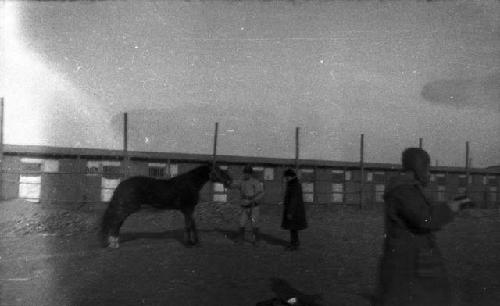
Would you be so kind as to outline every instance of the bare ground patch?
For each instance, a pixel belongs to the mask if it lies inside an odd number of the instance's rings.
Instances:
[[[123,226],[122,247],[117,250],[101,249],[95,235],[102,211],[85,211],[43,208],[34,204],[17,200],[2,203],[2,213],[0,218],[2,270],[2,305],[192,305],[237,306],[254,305],[259,301],[279,296],[302,295],[313,305],[370,305],[370,298],[376,282],[376,270],[382,242],[382,217],[379,211],[359,211],[355,208],[312,206],[308,209],[310,227],[301,233],[302,247],[298,252],[291,253],[282,250],[288,239],[288,233],[280,230],[281,206],[267,206],[262,208],[262,242],[256,247],[246,244],[237,247],[231,239],[235,232],[237,209],[229,205],[202,204],[198,207],[197,217],[202,243],[201,247],[187,248],[181,244],[183,220],[179,212],[158,212],[146,210],[131,216]],[[496,305],[500,297],[500,265],[497,258],[500,253],[500,217],[497,210],[478,210],[464,212],[437,236],[446,259],[457,305]]]

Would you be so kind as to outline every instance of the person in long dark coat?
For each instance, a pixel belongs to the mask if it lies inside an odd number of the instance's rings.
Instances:
[[[431,204],[424,194],[422,189],[428,184],[430,161],[429,155],[421,148],[407,148],[402,155],[402,164],[404,173],[391,179],[385,190],[384,198],[385,204],[385,228],[383,252],[379,268],[379,284],[376,305],[408,305],[412,306],[421,305],[429,306],[434,305],[444,306],[451,305],[451,290],[443,257],[436,243],[435,232],[439,230],[446,224],[451,222],[463,203],[471,200],[454,201],[438,204]]]
[[[298,233],[298,231],[306,229],[308,225],[307,222],[305,208],[303,200],[302,187],[294,170],[288,168],[284,173],[284,177],[287,183],[284,201],[284,207],[281,227],[286,230],[290,230],[290,245],[286,248],[292,251],[297,250],[300,244]]]

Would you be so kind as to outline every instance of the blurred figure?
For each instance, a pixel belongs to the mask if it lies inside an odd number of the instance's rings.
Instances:
[[[420,148],[408,148],[402,154],[402,174],[391,179],[386,187],[384,196],[385,206],[385,228],[383,252],[379,268],[379,284],[376,305],[411,305],[440,306],[451,305],[451,290],[444,261],[435,239],[435,233],[452,220],[463,204],[471,201],[467,199],[439,204],[433,204],[424,196],[423,189],[428,184],[430,175],[430,158],[427,152]]]
[[[243,180],[230,186],[239,189],[241,199],[240,203],[241,211],[240,210],[239,229],[237,240],[238,244],[244,241],[245,233],[245,228],[247,221],[250,221],[254,244],[258,242],[259,238],[259,222],[260,213],[259,202],[264,194],[263,185],[260,181],[253,177],[253,170],[250,165],[246,165],[243,170]]]
[[[303,230],[307,228],[307,224],[301,184],[294,170],[288,168],[284,173],[284,178],[287,184],[284,200],[284,207],[281,227],[286,230],[290,230],[290,245],[286,248],[291,251],[297,250],[300,244],[298,233],[299,230]]]

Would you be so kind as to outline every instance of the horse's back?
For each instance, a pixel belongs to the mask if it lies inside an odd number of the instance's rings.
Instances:
[[[142,202],[147,201],[148,195],[151,193],[150,190],[153,189],[156,184],[156,179],[148,177],[138,176],[128,178],[120,183],[115,190],[113,196],[112,201],[125,202],[132,201],[136,202],[137,201]]]
[[[171,179],[169,180],[159,179],[142,176],[138,176],[134,177],[131,177],[121,182],[117,187],[114,193],[112,201],[119,205],[129,204],[138,207],[145,204],[158,208],[167,208],[172,205],[178,194],[173,187],[173,183]]]
[[[138,176],[127,178],[118,185],[114,193],[111,201],[111,205],[134,207],[136,209],[145,204],[161,209],[190,209],[195,206],[198,200],[199,192],[199,185],[197,182],[198,178],[188,174],[168,179],[160,179],[143,176]]]
[[[124,192],[122,191],[136,192],[140,190],[142,190],[150,188],[156,184],[156,180],[157,179],[148,177],[142,176],[134,176],[136,177],[131,177],[126,179],[120,183],[117,187],[115,191],[119,191]]]

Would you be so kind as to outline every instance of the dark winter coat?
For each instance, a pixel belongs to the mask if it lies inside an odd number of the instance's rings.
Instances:
[[[414,179],[412,175],[405,174],[392,179],[386,188],[384,196],[385,204],[385,237],[379,273],[379,299],[380,305],[423,305],[427,306],[436,305],[442,306],[451,305],[451,292],[443,258],[436,244],[435,232],[453,219],[453,213],[446,204],[431,205],[424,195],[420,183]]]
[[[303,200],[302,187],[298,179],[294,178],[287,183],[284,201],[284,206],[282,222],[281,227],[287,230],[302,230],[307,228],[307,224],[306,217],[305,208]],[[287,220],[287,214],[291,214],[292,218]]]

